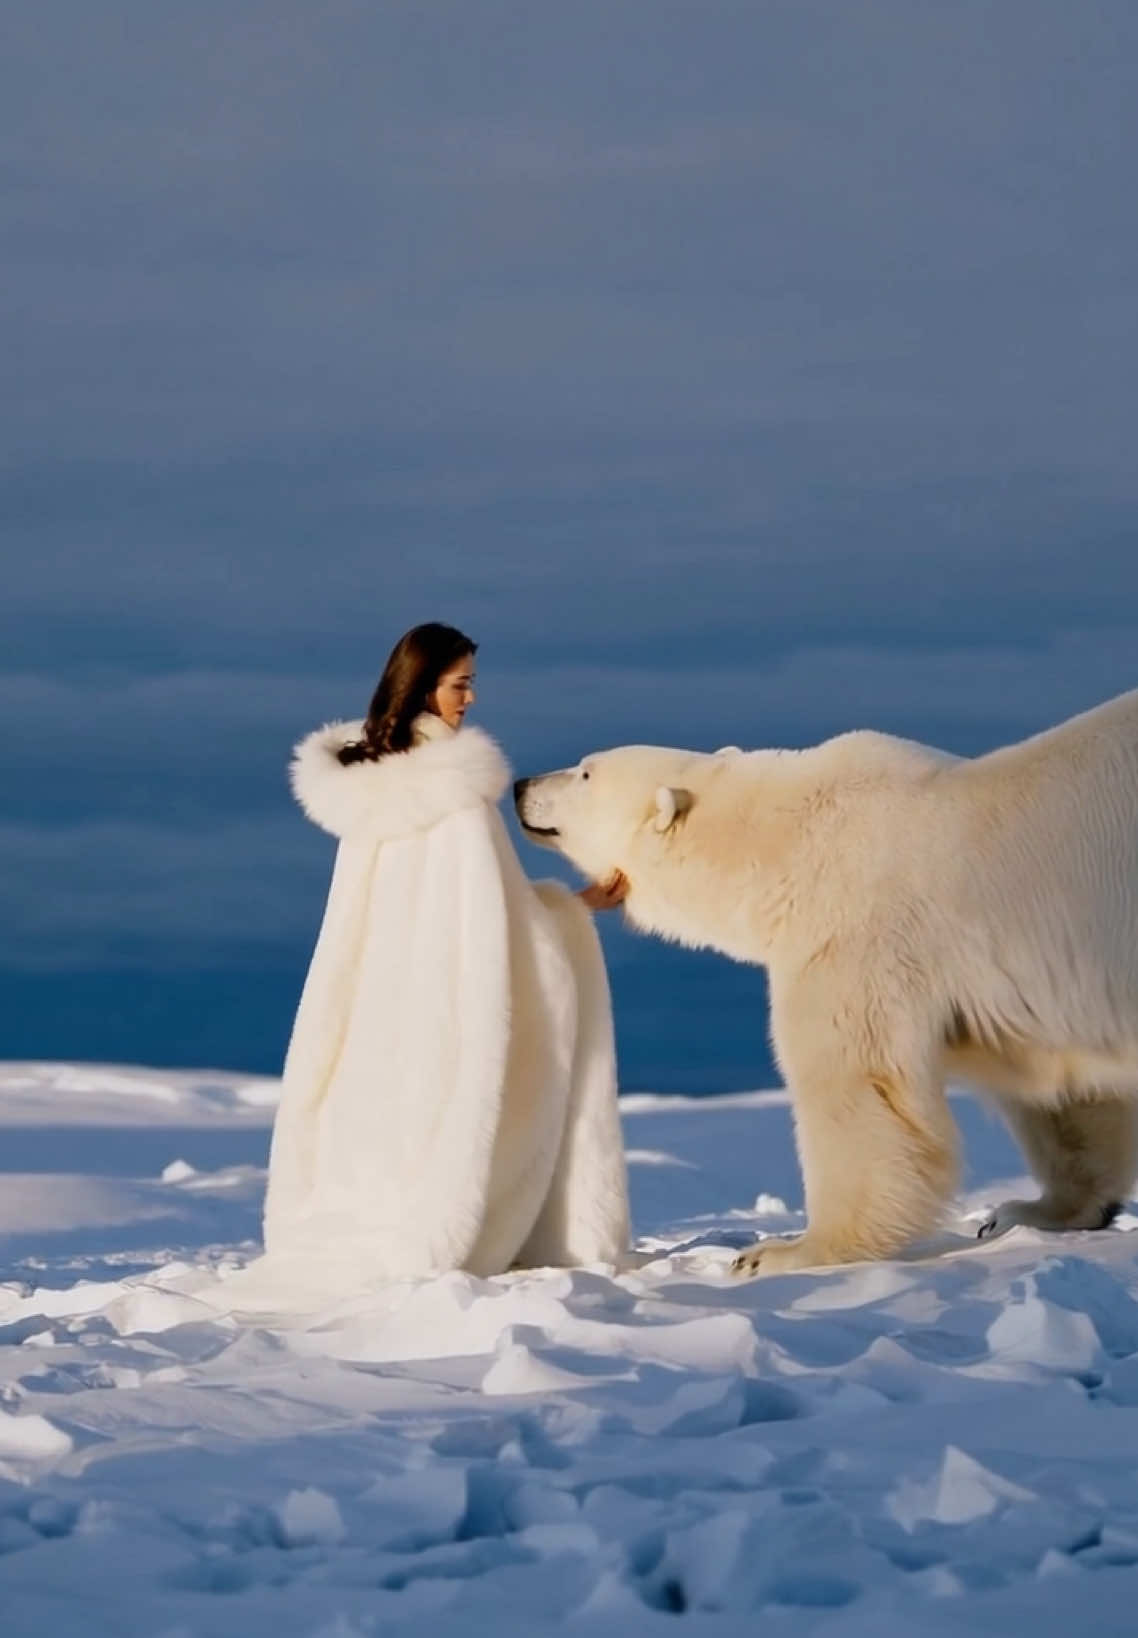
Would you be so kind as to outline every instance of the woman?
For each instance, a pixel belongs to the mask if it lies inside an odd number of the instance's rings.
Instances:
[[[431,623],[408,631],[392,652],[364,722],[331,724],[299,742],[291,769],[293,790],[306,815],[340,840],[327,906],[290,1041],[272,1147],[264,1229],[268,1260],[301,1259],[330,1279],[415,1275],[460,1268],[485,1276],[521,1266],[615,1260],[625,1250],[628,1230],[626,1178],[617,1110],[611,1014],[603,960],[587,909],[616,905],[625,893],[620,880],[573,895],[558,884],[529,885],[496,808],[511,775],[494,741],[463,722],[474,701],[474,643],[452,627]]]

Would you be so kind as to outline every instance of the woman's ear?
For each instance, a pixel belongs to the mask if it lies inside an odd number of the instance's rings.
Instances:
[[[691,792],[684,789],[662,786],[656,791],[656,812],[654,822],[654,828],[661,833],[669,830],[678,818],[682,817],[692,806],[693,798]]]

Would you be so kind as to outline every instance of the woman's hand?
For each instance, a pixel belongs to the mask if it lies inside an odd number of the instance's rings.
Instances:
[[[579,891],[579,897],[590,910],[614,909],[624,901],[629,890],[629,882],[621,871],[617,870],[602,883],[594,883]]]

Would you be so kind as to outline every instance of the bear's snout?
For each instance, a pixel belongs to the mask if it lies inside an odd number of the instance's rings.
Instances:
[[[536,796],[531,787],[540,786],[543,776],[535,778],[526,778],[515,781],[513,788],[515,810],[524,830],[531,839],[542,839],[550,841],[559,835],[557,828],[546,823],[545,804],[541,801],[540,792]]]

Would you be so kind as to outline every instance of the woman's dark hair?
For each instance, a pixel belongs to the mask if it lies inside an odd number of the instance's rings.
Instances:
[[[476,653],[478,645],[454,627],[433,622],[413,627],[394,645],[370,704],[361,738],[342,747],[338,754],[340,762],[346,765],[410,749],[412,744],[412,726],[415,718],[428,708],[427,702],[443,674],[459,661]]]

